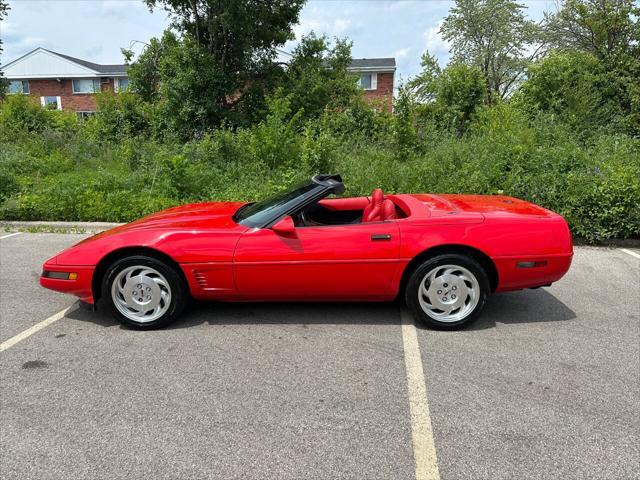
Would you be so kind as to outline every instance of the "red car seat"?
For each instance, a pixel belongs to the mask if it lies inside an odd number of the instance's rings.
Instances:
[[[378,188],[378,189],[373,190],[371,197],[371,202],[364,208],[363,212],[362,221],[363,223],[367,222],[380,221],[382,220],[383,211],[383,207],[385,199],[382,190]]]
[[[396,219],[397,217],[396,207],[392,201],[386,198],[383,203],[382,210],[382,220]]]

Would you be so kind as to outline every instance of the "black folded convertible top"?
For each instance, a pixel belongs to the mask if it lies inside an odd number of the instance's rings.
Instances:
[[[324,186],[331,187],[333,193],[337,195],[342,194],[345,190],[341,175],[337,174],[319,174],[312,177],[312,182]]]

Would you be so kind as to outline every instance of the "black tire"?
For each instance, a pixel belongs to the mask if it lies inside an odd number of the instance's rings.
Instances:
[[[405,290],[405,299],[408,307],[417,322],[421,323],[431,328],[443,330],[454,330],[463,328],[475,320],[481,313],[485,305],[487,296],[490,292],[490,285],[488,277],[481,265],[474,259],[464,254],[444,254],[428,259],[414,270],[410,277]],[[426,275],[435,268],[446,265],[452,265],[462,267],[471,273],[477,281],[479,286],[478,302],[474,308],[458,321],[446,322],[440,321],[430,316],[420,305],[419,294],[420,286]]]
[[[190,297],[188,288],[183,278],[174,268],[155,258],[143,255],[136,255],[118,259],[108,268],[104,275],[101,287],[103,301],[107,304],[113,315],[119,322],[128,327],[141,330],[150,330],[164,327],[176,320],[187,304]],[[128,268],[134,266],[149,267],[156,270],[167,280],[171,293],[168,309],[158,318],[144,323],[132,320],[120,312],[114,303],[111,292],[112,286],[119,273]]]

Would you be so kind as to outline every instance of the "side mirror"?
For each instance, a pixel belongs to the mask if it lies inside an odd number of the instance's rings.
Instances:
[[[272,230],[279,235],[286,237],[296,237],[295,225],[291,216],[287,215],[281,219],[272,226]]]

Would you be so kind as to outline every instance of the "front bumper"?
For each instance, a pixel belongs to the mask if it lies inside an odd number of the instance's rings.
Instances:
[[[43,265],[43,274],[41,274],[39,281],[40,285],[48,289],[63,293],[70,294],[79,297],[81,301],[90,304],[94,304],[94,298],[92,288],[92,280],[95,267],[91,266],[60,265],[49,261]],[[73,279],[59,278],[64,277],[65,273],[75,273],[77,277]]]

